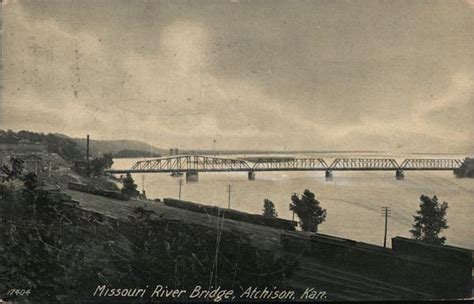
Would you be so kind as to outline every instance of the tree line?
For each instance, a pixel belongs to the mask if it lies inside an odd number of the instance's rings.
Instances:
[[[85,150],[81,147],[73,140],[69,138],[49,133],[48,134],[38,133],[23,130],[15,133],[11,130],[0,130],[0,143],[9,144],[17,144],[24,142],[31,144],[41,144],[45,146],[48,152],[52,153],[56,153],[68,161],[81,160],[85,158]]]

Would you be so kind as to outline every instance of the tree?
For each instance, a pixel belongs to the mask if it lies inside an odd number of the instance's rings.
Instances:
[[[301,226],[303,231],[317,232],[318,225],[325,221],[326,217],[326,210],[320,207],[320,202],[315,199],[315,195],[310,190],[306,189],[300,199],[296,194],[293,194],[291,198],[292,202],[290,204],[290,210],[294,212],[299,217]]]
[[[32,172],[31,172],[27,174],[26,174],[25,178],[24,183],[25,186],[27,191],[34,191],[39,184],[38,178],[36,174]]]
[[[13,157],[11,160],[11,167],[12,173],[14,176],[18,176],[21,175],[24,168],[24,162],[22,159]]]
[[[136,196],[140,193],[136,190],[137,188],[137,186],[134,181],[134,180],[129,172],[123,180],[123,184],[122,193],[126,194],[130,196]]]
[[[112,153],[105,153],[102,157],[105,170],[111,168],[114,163]]]
[[[4,164],[1,170],[6,176],[5,180],[9,181],[14,179],[16,178],[20,178],[24,169],[24,162],[21,158],[12,157],[10,160],[10,168]]]
[[[102,162],[100,158],[96,158],[90,161],[91,172],[92,171],[94,175],[99,176],[103,174],[103,170],[104,170]]]
[[[444,244],[447,238],[438,236],[441,231],[448,228],[447,221],[445,218],[448,205],[446,202],[440,203],[437,197],[433,195],[433,199],[422,194],[420,198],[421,201],[420,206],[420,210],[416,211],[417,215],[413,215],[414,219],[413,229],[410,231],[414,239],[433,244]]]
[[[105,169],[111,168],[114,162],[113,161],[112,154],[110,153],[105,153],[102,157],[93,159],[91,162],[91,166],[93,171],[96,176],[100,176],[103,175]]]
[[[278,215],[274,204],[271,200],[267,199],[264,200],[263,212],[263,216],[267,217],[276,218]]]
[[[35,200],[36,196],[36,189],[39,185],[38,177],[35,173],[29,172],[31,173],[26,174],[24,180],[24,184],[25,188],[23,191],[23,195],[25,199],[25,200],[30,202]]]
[[[460,167],[460,168],[454,170],[453,173],[458,177],[467,177],[474,178],[474,158],[471,158],[467,157],[463,162]]]

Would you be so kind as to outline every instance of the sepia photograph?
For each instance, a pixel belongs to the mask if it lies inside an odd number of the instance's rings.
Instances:
[[[0,47],[0,303],[234,303],[401,302],[473,302],[474,286],[474,0],[1,0]]]

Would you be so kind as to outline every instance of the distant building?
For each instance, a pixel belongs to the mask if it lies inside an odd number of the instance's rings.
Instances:
[[[170,148],[169,151],[169,155],[178,155],[179,153],[179,149],[177,148]]]
[[[87,174],[88,170],[88,162],[84,160],[75,160],[74,163],[73,167],[74,171],[80,174],[85,175]]]
[[[45,145],[36,143],[34,144],[28,143],[12,144],[8,144],[2,143],[1,145],[0,143],[0,148],[4,153],[11,154],[37,153],[47,151],[47,147]]]
[[[38,173],[42,171],[49,171],[47,170],[66,172],[72,167],[71,163],[65,160],[59,155],[56,153],[50,153],[43,151],[42,152],[20,153],[7,153],[0,155],[2,156],[1,160],[3,164],[8,166],[12,158],[18,158],[23,160],[23,167],[25,172],[31,172]]]
[[[44,158],[35,154],[29,154],[27,155],[19,156],[24,162],[24,169],[28,172],[33,172],[37,173],[45,168],[48,165],[45,162]]]

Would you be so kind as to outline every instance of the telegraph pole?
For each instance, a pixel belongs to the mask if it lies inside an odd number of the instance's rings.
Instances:
[[[230,209],[231,197],[232,186],[230,185],[227,186],[228,196],[228,209]]]
[[[181,200],[181,192],[183,180],[180,178],[179,181],[179,200]]]
[[[90,177],[90,161],[89,157],[90,151],[90,141],[89,134],[87,134],[86,143],[86,173],[87,177]]]
[[[295,213],[293,209],[292,211],[292,221],[294,221],[294,217]],[[294,193],[293,191],[292,196],[296,196],[299,194],[295,192]]]
[[[387,231],[388,223],[388,218],[390,215],[390,207],[383,207],[381,208],[382,212],[382,216],[385,217],[385,221],[384,238],[384,242],[383,247],[386,248]]]

